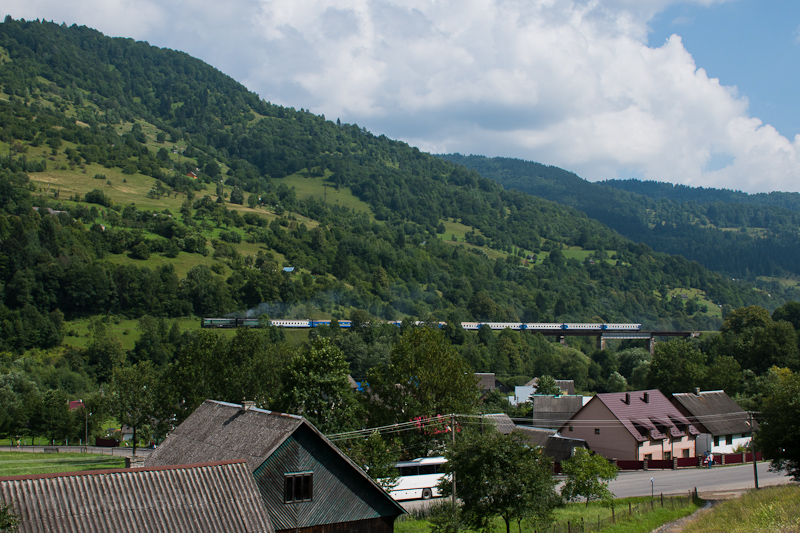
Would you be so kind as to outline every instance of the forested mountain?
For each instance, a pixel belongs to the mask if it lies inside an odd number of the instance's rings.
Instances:
[[[800,194],[776,192],[749,195],[739,191],[698,188],[663,183],[620,180],[592,183],[560,168],[514,159],[451,154],[440,157],[471,168],[511,189],[515,189],[573,207],[616,230],[629,239],[645,243],[657,251],[680,255],[699,262],[708,268],[734,277],[755,280],[760,277],[800,276]]]
[[[545,374],[574,380],[579,391],[614,391],[655,386],[676,390],[697,386],[727,389],[757,403],[772,364],[798,368],[799,293],[792,285],[757,285],[718,274],[696,263],[633,241],[577,209],[590,194],[594,204],[618,205],[617,221],[648,228],[653,214],[640,208],[642,201],[666,220],[678,220],[684,204],[587,183],[560,170],[518,162],[504,173],[523,183],[533,174],[559,203],[507,187],[475,171],[349,124],[270,104],[220,72],[190,56],[126,39],[112,39],[85,27],[6,19],[0,26],[0,406],[0,437],[47,435],[50,439],[79,438],[113,415],[119,424],[142,427],[156,439],[208,397],[233,402],[252,400],[262,407],[303,415],[327,433],[415,420],[417,433],[401,435],[407,457],[425,453],[443,433],[425,425],[442,413],[475,413],[480,399],[470,372],[495,372],[511,386]],[[633,341],[611,341],[608,349],[598,350],[594,338],[570,338],[568,346],[521,331],[462,330],[459,321],[634,322],[653,329],[722,330],[698,340],[657,344],[655,357]],[[268,328],[225,332],[199,330],[197,316],[264,314],[274,318],[349,318],[354,328],[325,327],[299,332]],[[722,255],[751,245],[750,233],[726,231],[726,247],[713,240],[709,246]],[[367,379],[382,403],[351,391],[347,374]],[[381,323],[407,319],[449,322],[440,329]],[[497,393],[484,399],[486,413],[509,407]],[[714,204],[698,205],[694,216],[726,226],[710,214]],[[68,412],[66,399],[87,398],[83,411]],[[764,213],[776,221],[790,214],[770,205]],[[346,453],[360,454],[356,443]]]
[[[379,318],[420,317],[532,321],[569,320],[636,321],[652,327],[706,329],[721,323],[716,305],[780,305],[786,296],[777,286],[770,295],[713,273],[681,258],[652,253],[575,210],[503,187],[479,174],[366,130],[265,102],[222,73],[185,54],[126,39],[110,39],[89,28],[8,20],[0,26],[0,58],[3,190],[2,259],[3,313],[35,321],[59,312],[70,318],[110,312],[131,316],[213,315],[247,310],[262,304],[283,304],[272,313],[318,313],[346,316],[350,309],[362,309]],[[210,255],[180,276],[165,258]],[[327,203],[327,189],[356,198],[360,209]],[[689,309],[672,291],[702,291]],[[133,181],[150,179],[147,194],[132,195]],[[316,187],[316,193],[300,197],[290,183]],[[4,338],[14,348],[36,345],[36,341]],[[44,207],[66,212],[65,216],[41,216]],[[296,276],[280,272],[282,266],[296,267]],[[239,245],[252,244],[246,257]]]

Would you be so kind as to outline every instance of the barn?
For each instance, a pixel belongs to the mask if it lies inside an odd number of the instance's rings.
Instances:
[[[386,533],[394,531],[394,520],[405,511],[378,485],[303,417],[273,412],[245,405],[207,400],[166,438],[144,463],[149,467],[216,461],[245,460],[255,482],[276,533],[284,532],[331,533],[345,532]]]

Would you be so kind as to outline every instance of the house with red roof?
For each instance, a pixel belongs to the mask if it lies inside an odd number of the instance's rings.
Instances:
[[[640,391],[597,394],[568,420],[560,429],[560,433],[566,437],[583,439],[592,450],[608,459],[629,460],[663,460],[696,457],[696,439],[700,432],[658,389]]]

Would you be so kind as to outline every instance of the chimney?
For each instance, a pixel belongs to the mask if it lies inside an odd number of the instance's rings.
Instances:
[[[245,411],[255,407],[255,402],[251,401],[243,401],[242,406],[242,410]]]
[[[644,392],[643,396],[642,400],[643,398],[644,403],[649,403],[649,392]]]
[[[696,396],[700,396],[700,389],[699,387],[695,387],[694,392]]]
[[[625,403],[628,405],[630,405],[630,394],[628,391],[625,395],[624,403]]]

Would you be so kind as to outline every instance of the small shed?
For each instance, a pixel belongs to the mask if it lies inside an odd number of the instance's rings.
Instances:
[[[530,444],[534,446],[541,447],[546,455],[550,457],[556,462],[561,462],[571,457],[575,448],[588,448],[585,440],[573,438],[564,437],[555,429],[519,426],[515,429],[515,433],[519,434]]]
[[[171,465],[202,461],[241,460],[246,461],[276,532],[334,533],[341,532],[389,533],[393,531],[394,519],[406,511],[376,483],[303,417],[273,412],[243,405],[207,400],[170,434],[167,438],[146,460],[146,466]]]

